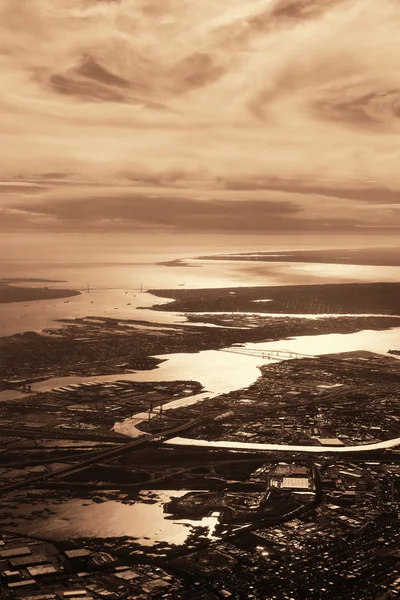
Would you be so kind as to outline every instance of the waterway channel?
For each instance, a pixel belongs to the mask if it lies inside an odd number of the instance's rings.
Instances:
[[[156,357],[165,360],[155,370],[90,377],[71,376],[54,378],[33,384],[32,390],[43,392],[54,388],[81,382],[94,381],[102,382],[120,380],[148,382],[156,381],[192,380],[201,382],[207,392],[214,393],[226,393],[249,386],[259,375],[260,362],[269,363],[257,357],[209,350],[195,353],[181,353],[160,355]],[[262,350],[284,350],[312,356],[326,354],[364,350],[385,355],[390,347],[398,347],[400,340],[400,327],[390,329],[378,331],[374,330],[365,330],[349,334],[332,334],[294,337],[277,341],[245,344],[244,348]],[[176,406],[175,400],[171,408]],[[166,404],[163,409],[169,409]]]

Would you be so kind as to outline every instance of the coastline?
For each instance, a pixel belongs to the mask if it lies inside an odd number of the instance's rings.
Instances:
[[[39,288],[33,287],[25,287],[18,285],[21,283],[27,282],[31,280],[25,280],[20,282],[15,281],[12,282],[0,281],[0,304],[23,302],[27,302],[43,300],[67,298],[81,295],[81,292],[71,289],[60,289],[44,287]]]
[[[304,336],[320,336],[332,334],[350,334],[366,330],[390,330],[399,326],[400,298],[394,291],[400,291],[400,284],[378,284],[338,284],[295,286],[149,290],[153,304],[144,308],[148,321],[121,316],[105,317],[98,315],[75,318],[62,318],[40,331],[1,337],[0,354],[5,378],[28,379],[34,373],[46,377],[87,376],[127,374],[144,369],[154,369],[159,363],[151,357],[181,353],[192,354],[207,350],[218,350],[237,344],[273,342]],[[157,317],[157,310],[175,315],[183,312],[186,322],[157,323],[151,319],[150,309]],[[77,291],[14,287],[9,289],[30,293],[35,292],[58,295],[79,295]],[[338,298],[345,302],[350,303],[356,298],[358,309],[353,315],[348,314],[350,307],[344,304],[342,313],[327,310],[329,302],[332,310],[337,307]],[[326,303],[324,313],[315,315],[318,303],[312,299],[317,289]],[[300,298],[296,310],[288,314],[287,302],[296,295]],[[255,302],[275,294],[276,302]],[[163,304],[156,303],[159,297],[173,300]],[[95,306],[90,303],[87,307],[89,313]],[[305,309],[305,302],[309,307],[309,314]],[[371,308],[371,297],[376,300]],[[388,295],[389,288],[394,293]]]
[[[347,283],[271,286],[189,289],[176,289],[148,290],[153,296],[168,298],[173,302],[152,306],[153,310],[184,312],[238,312],[259,313],[324,314],[385,314],[389,316],[400,315],[400,283],[382,282],[372,283]]]

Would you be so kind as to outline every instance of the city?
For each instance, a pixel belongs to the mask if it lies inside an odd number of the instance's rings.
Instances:
[[[0,600],[400,600],[400,116],[399,51],[400,1],[387,0],[0,0]]]
[[[10,348],[14,338],[5,338],[3,366],[9,364],[2,382],[0,413],[1,449],[0,493],[1,573],[5,598],[255,598],[351,598],[395,598],[400,592],[398,552],[398,519],[400,508],[400,452],[399,363],[395,353],[381,354],[363,350],[312,356],[288,350],[262,350],[240,342],[224,348],[224,332],[214,339],[227,360],[257,360],[259,376],[248,386],[221,393],[207,390],[198,380],[157,381],[157,371],[167,362],[151,353],[160,332],[165,332],[164,350],[175,349],[177,333],[180,347],[208,353],[206,333],[176,325],[154,326],[140,321],[93,319],[66,322],[41,334],[14,337],[33,361],[16,361],[13,378]],[[48,343],[74,342],[75,366],[71,358],[56,365],[58,353],[49,354]],[[264,334],[265,323],[259,316],[260,332],[253,323],[247,331],[255,339]],[[135,525],[137,510],[154,510],[152,518],[142,513],[144,532]],[[224,313],[225,328],[234,325],[237,313]],[[150,381],[136,381],[138,369],[152,374]],[[103,346],[106,350],[90,363],[88,353]],[[245,331],[231,328],[229,334],[241,339]],[[340,316],[332,326],[340,329]]]

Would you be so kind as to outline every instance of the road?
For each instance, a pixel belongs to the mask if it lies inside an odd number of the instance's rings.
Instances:
[[[124,436],[120,434],[104,434],[74,429],[52,429],[8,426],[0,425],[0,434],[3,436],[15,438],[15,437],[41,439],[54,439],[77,440],[88,441],[111,442],[121,443],[125,442],[129,442],[129,438],[124,438]]]
[[[243,442],[213,441],[177,437],[168,443],[174,446],[189,447],[201,447],[213,449],[223,449],[240,451],[241,450],[252,450],[261,452],[265,451],[284,452],[317,453],[317,454],[338,453],[367,452],[393,448],[400,445],[400,437],[383,441],[360,445],[348,446],[331,446],[327,445],[313,446],[304,446],[293,444],[276,444]]]
[[[35,485],[52,478],[60,478],[85,469],[99,462],[118,457],[150,442],[159,442],[174,437],[178,434],[196,427],[207,421],[216,418],[220,414],[212,413],[208,413],[198,419],[192,420],[182,425],[155,434],[145,435],[129,443],[120,444],[116,447],[98,452],[91,453],[88,458],[82,461],[33,477],[24,480],[0,487],[0,495]]]

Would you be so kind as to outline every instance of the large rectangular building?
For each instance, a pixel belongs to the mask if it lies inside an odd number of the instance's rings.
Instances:
[[[282,484],[282,489],[309,489],[309,481],[308,477],[283,477]]]
[[[310,482],[308,477],[304,477],[300,476],[298,477],[280,476],[270,478],[270,484],[272,487],[276,487],[280,489],[310,489]]]
[[[20,567],[32,565],[37,565],[42,563],[46,563],[48,561],[48,557],[45,555],[40,553],[36,553],[31,555],[13,558],[9,561],[12,567]]]
[[[8,559],[16,557],[26,556],[31,554],[31,549],[26,546],[22,546],[24,547],[17,547],[4,550],[0,551],[0,559]]]
[[[340,439],[336,438],[317,438],[317,441],[323,446],[343,446],[343,442]]]

